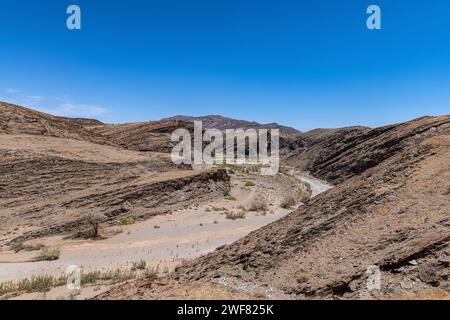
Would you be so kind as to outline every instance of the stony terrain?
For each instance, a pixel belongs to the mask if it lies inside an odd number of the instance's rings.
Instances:
[[[407,123],[375,129],[353,128],[339,130],[298,152],[297,157],[300,168],[307,168],[314,175],[336,183],[336,187],[312,199],[284,218],[260,229],[230,245],[219,249],[213,253],[186,263],[169,277],[157,280],[151,279],[123,286],[103,294],[98,298],[189,298],[189,288],[209,288],[217,295],[217,284],[221,284],[224,296],[234,292],[237,298],[244,293],[267,297],[314,298],[329,298],[432,297],[449,295],[450,285],[450,116],[421,118]],[[381,289],[367,292],[367,270],[371,265],[381,269]]]

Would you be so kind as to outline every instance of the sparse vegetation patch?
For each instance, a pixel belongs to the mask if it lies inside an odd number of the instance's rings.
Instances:
[[[136,222],[135,221],[133,218],[129,217],[122,219],[120,223],[122,225],[132,225]]]
[[[250,206],[248,210],[251,211],[266,211],[268,210],[268,206],[266,202],[263,200],[255,200]]]
[[[142,260],[136,261],[138,262],[133,262],[132,266],[132,270],[145,270],[146,268],[146,263],[145,261],[141,259]]]
[[[60,250],[55,248],[56,249],[52,249],[47,247],[43,247],[40,252],[39,256],[35,259],[38,261],[53,261],[59,259],[60,254]]]
[[[245,187],[254,187],[255,185],[255,183],[251,181],[247,181],[246,183],[245,181]]]
[[[281,201],[280,207],[285,209],[289,209],[295,206],[297,203],[296,199],[291,195],[286,197],[285,197],[282,202]]]
[[[227,212],[226,217],[226,219],[234,220],[241,219],[245,219],[246,216],[245,212]]]

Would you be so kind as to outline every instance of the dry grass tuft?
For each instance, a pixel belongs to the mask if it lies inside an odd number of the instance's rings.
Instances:
[[[245,212],[227,212],[226,217],[226,219],[234,220],[241,219],[245,219],[246,217],[246,216]]]
[[[254,211],[252,212],[259,211],[266,211],[268,210],[268,206],[266,202],[263,200],[255,200],[250,206],[248,209],[250,211]]]

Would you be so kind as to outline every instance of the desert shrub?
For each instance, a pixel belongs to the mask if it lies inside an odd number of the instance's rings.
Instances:
[[[158,229],[162,228],[158,225],[154,225],[154,227],[153,225],[154,229]]]
[[[251,181],[247,181],[246,183],[245,181],[245,187],[254,187],[255,185],[255,183]]]
[[[296,199],[291,195],[286,197],[282,200],[282,201],[280,205],[281,208],[287,209],[291,208],[297,204],[296,201]]]
[[[237,198],[231,195],[228,195],[224,198],[227,200],[232,201],[236,201],[237,199]]]
[[[234,220],[241,219],[245,219],[246,216],[245,212],[227,212],[226,217],[226,219]]]
[[[307,201],[311,198],[311,194],[310,192],[300,191],[298,194],[297,198],[299,202],[304,203]]]
[[[59,259],[60,254],[60,250],[58,249],[52,249],[47,247],[43,247],[40,252],[39,257],[38,255],[37,260],[42,261],[53,261]]]
[[[267,211],[268,209],[267,203],[265,201],[261,200],[256,200],[250,205],[249,210],[250,211]]]
[[[133,225],[135,222],[133,218],[129,217],[122,219],[120,223],[122,225]]]
[[[237,208],[243,211],[248,211],[247,207],[243,206],[245,205],[241,205]]]
[[[105,220],[106,218],[103,214],[97,213],[90,213],[85,215],[85,219],[88,223],[89,224],[91,229],[89,233],[89,236],[93,238],[97,238],[99,235],[99,230],[101,222]]]
[[[0,283],[0,295],[2,295],[15,291],[16,286],[14,284],[12,281],[7,281],[9,282],[4,282]]]
[[[132,263],[132,270],[145,270],[146,266],[146,262],[145,261],[141,259],[141,260]]]

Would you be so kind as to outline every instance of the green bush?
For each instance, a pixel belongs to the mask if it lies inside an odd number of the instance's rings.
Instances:
[[[125,218],[121,220],[121,225],[133,225],[135,222],[133,218],[129,217]]]

